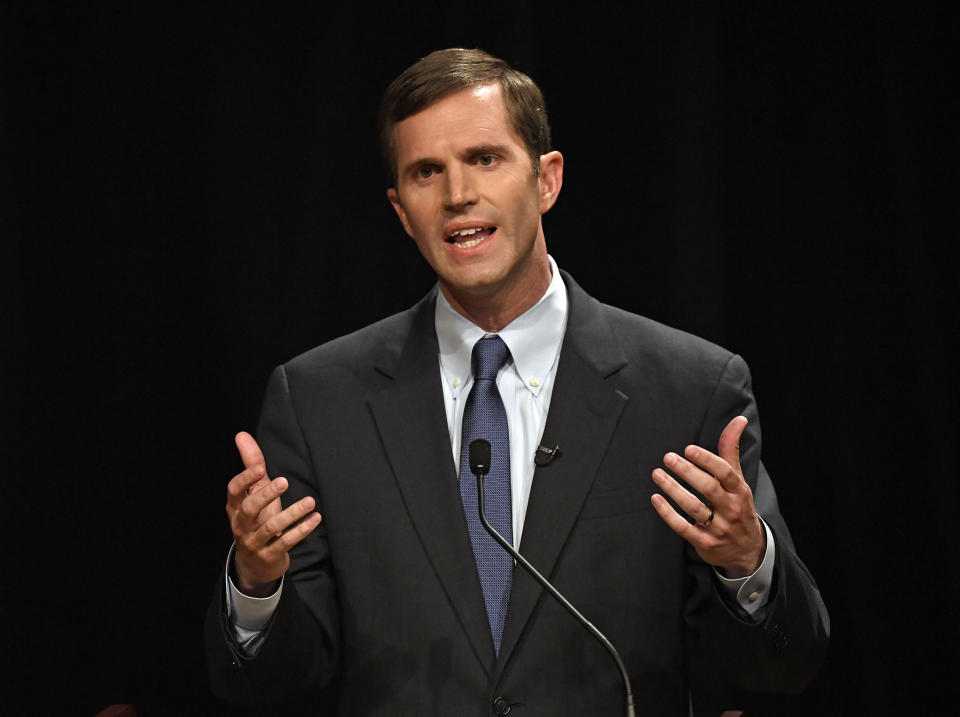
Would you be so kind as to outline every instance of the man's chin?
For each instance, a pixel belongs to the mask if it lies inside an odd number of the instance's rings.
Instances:
[[[438,278],[440,285],[448,295],[471,297],[478,298],[496,294],[502,290],[505,279],[504,273],[489,269],[481,269],[477,266],[477,270],[458,273]]]

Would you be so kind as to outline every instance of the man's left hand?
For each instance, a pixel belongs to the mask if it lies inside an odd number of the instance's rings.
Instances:
[[[765,550],[765,531],[755,511],[753,495],[743,477],[739,457],[739,441],[748,421],[744,416],[738,416],[729,423],[720,436],[717,455],[697,446],[689,445],[684,450],[685,458],[673,453],[665,454],[664,465],[702,495],[703,500],[695,496],[660,467],[652,472],[653,481],[693,520],[693,525],[675,510],[662,495],[656,493],[650,498],[654,507],[669,527],[693,546],[704,561],[725,571],[726,577],[737,578],[752,574],[761,564]]]

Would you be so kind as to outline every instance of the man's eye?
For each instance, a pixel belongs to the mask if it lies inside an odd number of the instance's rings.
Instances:
[[[478,156],[478,163],[482,166],[488,166],[492,165],[495,161],[495,156],[491,154],[483,154]]]
[[[427,179],[434,175],[434,168],[428,166],[424,166],[417,169],[417,177],[421,179]]]

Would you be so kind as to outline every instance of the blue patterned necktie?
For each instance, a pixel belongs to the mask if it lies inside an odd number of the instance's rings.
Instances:
[[[497,374],[509,357],[509,350],[500,336],[483,337],[474,345],[472,356],[473,385],[464,407],[459,475],[461,495],[495,649],[499,656],[503,628],[512,585],[513,559],[485,530],[479,518],[477,480],[470,470],[469,447],[472,440],[484,438],[491,444],[491,467],[484,481],[485,509],[488,521],[508,541],[513,543],[508,425],[504,405],[496,384]]]

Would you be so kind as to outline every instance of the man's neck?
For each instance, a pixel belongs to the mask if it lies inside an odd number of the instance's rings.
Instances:
[[[544,256],[543,263],[539,263],[533,275],[526,277],[521,281],[510,282],[505,286],[481,293],[451,292],[447,286],[440,282],[440,289],[452,308],[478,326],[490,333],[498,332],[537,303],[544,295],[549,287],[552,277],[549,260]]]

